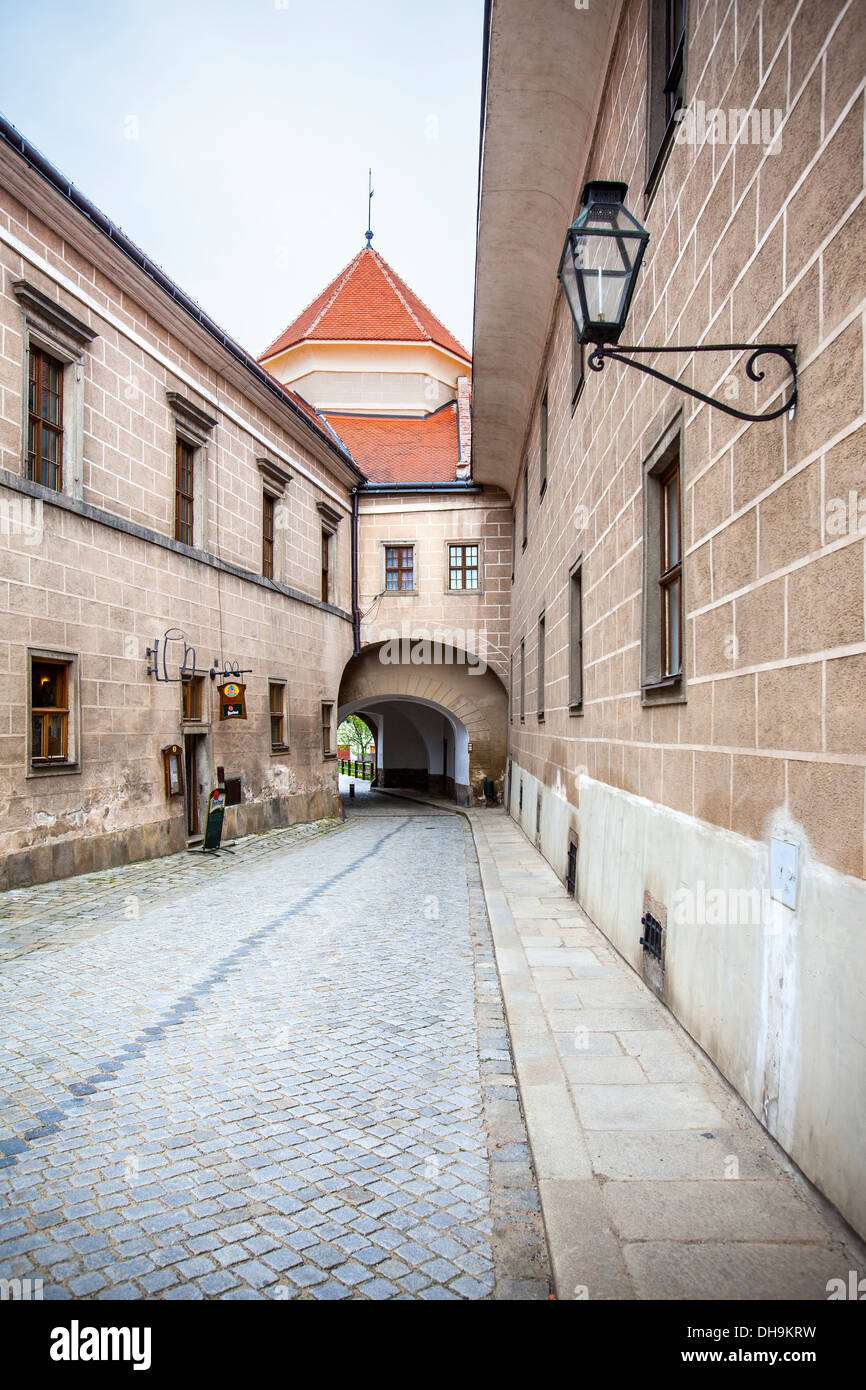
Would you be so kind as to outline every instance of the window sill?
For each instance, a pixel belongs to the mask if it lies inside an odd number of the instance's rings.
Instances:
[[[72,774],[80,774],[82,769],[79,763],[75,762],[40,763],[31,763],[30,768],[26,775],[29,778],[33,777],[54,776]]]
[[[335,753],[329,753],[325,752],[323,755],[323,761],[336,761],[338,755]]]
[[[468,596],[475,597],[482,596],[485,591],[481,588],[454,588],[446,587],[442,593],[452,596]]]
[[[568,707],[570,717],[571,716],[583,716],[584,712],[582,700],[578,702],[570,703]]]
[[[271,745],[271,754],[275,756],[277,755],[286,753],[290,751],[290,745]]]
[[[684,676],[681,674],[674,677],[669,677],[656,681],[641,685],[641,705],[645,707],[669,703],[686,703],[686,697]]]
[[[410,589],[401,589],[383,590],[381,597],[387,597],[396,598],[412,596],[416,596],[419,592],[418,587]]]
[[[545,713],[537,713],[537,722],[542,725],[545,721]]]
[[[547,479],[545,478],[540,488],[539,495],[539,500],[543,499],[547,490]]]

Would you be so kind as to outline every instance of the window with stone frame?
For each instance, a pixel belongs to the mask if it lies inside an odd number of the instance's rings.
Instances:
[[[181,681],[182,705],[182,716],[184,721],[195,722],[201,721],[203,716],[203,704],[204,676],[193,675]]]
[[[22,310],[22,337],[24,348],[23,475],[31,481],[52,490],[81,498],[83,489],[83,439],[85,351],[96,335],[95,331],[55,300],[24,279],[12,281],[12,290]]]
[[[523,518],[522,550],[525,550],[528,542],[528,522],[529,500],[528,469],[528,461],[524,464],[522,510]]]
[[[409,545],[385,546],[385,589],[389,592],[410,591],[414,589],[414,545]]]
[[[657,185],[672,144],[677,122],[677,114],[685,103],[686,39],[687,33],[687,0],[648,0],[646,183],[647,197],[651,197]]]
[[[582,564],[578,563],[571,571],[570,580],[570,595],[569,668],[569,709],[571,713],[583,713],[583,601]]]
[[[274,579],[274,543],[276,500],[269,492],[263,490],[262,497],[262,576],[269,579]]]
[[[288,747],[287,725],[286,718],[286,682],[272,681],[269,684],[269,704],[270,738],[272,750],[282,750]]]
[[[519,705],[519,719],[521,724],[525,724],[525,700],[526,686],[525,677],[526,673],[525,662],[525,639],[521,639],[520,648],[520,676]]]
[[[571,395],[572,411],[574,410],[581,395],[585,384],[585,366],[584,347],[576,326],[572,320],[572,358],[571,381]]]
[[[543,612],[538,619],[537,636],[537,722],[543,722],[545,718],[545,671],[546,649],[546,618]]]
[[[33,649],[28,652],[27,714],[28,718],[28,762],[31,773],[76,768],[78,763],[77,672],[77,658],[70,654]]]
[[[541,399],[539,415],[539,432],[540,436],[539,459],[539,495],[543,496],[547,487],[548,455],[548,387],[546,384]]]
[[[175,447],[175,515],[174,538],[178,541],[189,546],[194,545],[194,504],[195,449],[184,439],[177,437]]]
[[[480,547],[478,543],[450,543],[448,549],[449,575],[449,591],[477,591],[480,586]]]
[[[64,441],[63,416],[64,364],[39,347],[31,346],[28,356],[28,419],[27,478],[57,491],[63,491],[63,445]]]
[[[321,706],[321,724],[322,750],[324,758],[330,758],[335,756],[333,741],[333,717],[334,707],[333,703],[323,702]]]
[[[643,621],[641,660],[641,691],[643,703],[655,703],[686,698],[681,505],[682,471],[682,433],[679,421],[665,433],[657,447],[644,464],[644,538]]]

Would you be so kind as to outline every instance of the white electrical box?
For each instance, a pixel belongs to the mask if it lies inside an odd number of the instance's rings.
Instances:
[[[792,910],[796,911],[798,888],[799,862],[799,849],[797,845],[771,837],[770,844],[770,896]]]

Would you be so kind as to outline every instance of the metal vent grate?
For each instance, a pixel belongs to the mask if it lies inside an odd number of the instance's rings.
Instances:
[[[640,943],[644,950],[656,959],[662,961],[662,926],[648,910],[641,918],[641,923],[644,929],[644,933],[640,939]]]
[[[568,892],[571,896],[575,896],[576,884],[577,858],[577,846],[574,842],[570,842],[568,848],[566,887]]]

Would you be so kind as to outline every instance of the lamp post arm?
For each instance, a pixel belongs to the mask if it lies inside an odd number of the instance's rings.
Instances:
[[[643,373],[674,387],[688,395],[735,418],[751,421],[772,420],[792,409],[797,401],[796,345],[767,344],[761,345],[738,343],[667,346],[658,347],[609,345],[597,342],[588,358],[588,366],[595,371],[601,371],[608,359],[634,367]],[[754,367],[758,357],[770,355],[782,358],[792,373],[791,395],[776,410],[756,414],[739,410],[625,354],[642,354],[716,352],[720,351],[742,352],[747,350],[751,354],[745,365],[746,374],[754,383],[763,380],[765,372]]]

